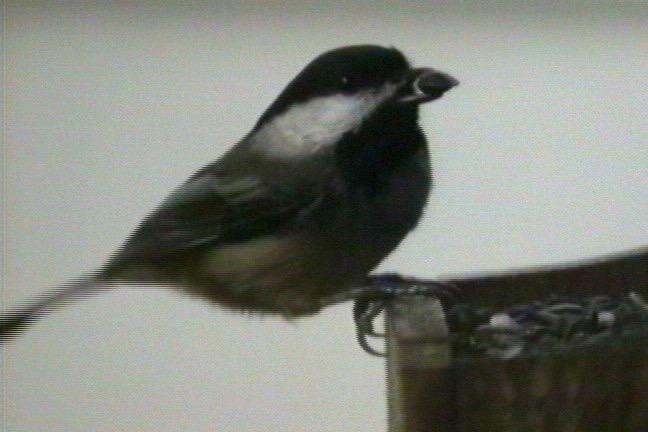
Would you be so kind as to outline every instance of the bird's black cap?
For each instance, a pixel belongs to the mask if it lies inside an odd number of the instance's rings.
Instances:
[[[410,66],[405,56],[397,48],[387,48],[375,45],[355,45],[333,49],[318,56],[305,67],[287,86],[274,102],[261,117],[257,123],[258,127],[274,116],[281,113],[293,104],[306,101],[314,97],[340,93],[353,93],[365,88],[379,87],[388,81],[398,81],[409,70]]]

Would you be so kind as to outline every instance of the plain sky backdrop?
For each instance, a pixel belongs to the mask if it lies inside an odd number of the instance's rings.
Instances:
[[[97,267],[125,238],[141,218],[175,186],[242,137],[287,82],[315,55],[338,46],[359,43],[391,44],[403,50],[415,65],[436,67],[457,77],[462,85],[422,109],[422,124],[430,139],[437,185],[422,224],[379,269],[424,277],[490,271],[579,260],[647,245],[648,237],[648,2],[608,2],[536,2],[536,6],[512,2],[440,2],[104,1],[7,0],[3,7],[3,158],[2,307],[9,308],[71,277]],[[241,316],[164,289],[123,289],[98,296],[52,314],[2,351],[2,432],[214,431],[321,432],[385,430],[384,363],[368,356],[355,345],[350,305],[334,307],[313,318],[289,323],[279,319]]]

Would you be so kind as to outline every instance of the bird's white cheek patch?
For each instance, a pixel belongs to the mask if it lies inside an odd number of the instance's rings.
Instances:
[[[333,145],[347,132],[358,128],[364,120],[368,116],[382,103],[394,94],[396,86],[389,85],[378,91],[368,91],[353,95],[345,95],[339,94],[328,96],[319,97],[292,107],[263,126],[254,136],[252,148],[272,157],[285,158],[306,157]]]

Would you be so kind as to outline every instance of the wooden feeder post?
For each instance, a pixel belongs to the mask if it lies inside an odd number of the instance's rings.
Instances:
[[[389,305],[386,316],[389,422],[389,432],[648,432],[648,325],[645,338],[632,342],[597,347],[596,352],[587,354],[552,354],[503,360],[488,357],[464,359],[456,359],[451,350],[448,331],[440,302],[433,298],[413,296],[398,298]],[[467,279],[452,280],[463,292],[462,302],[473,306],[505,308],[521,304],[529,304],[552,295],[583,297],[598,295],[621,296],[633,291],[648,299],[648,249],[619,257],[595,261],[588,264]]]

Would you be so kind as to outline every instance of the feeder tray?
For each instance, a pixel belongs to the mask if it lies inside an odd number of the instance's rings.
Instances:
[[[466,432],[470,431],[525,432],[648,432],[648,255],[648,248],[619,256],[600,259],[584,264],[452,280],[462,292],[460,303],[444,306],[435,297],[403,296],[390,303],[386,313],[388,387],[390,432]]]

